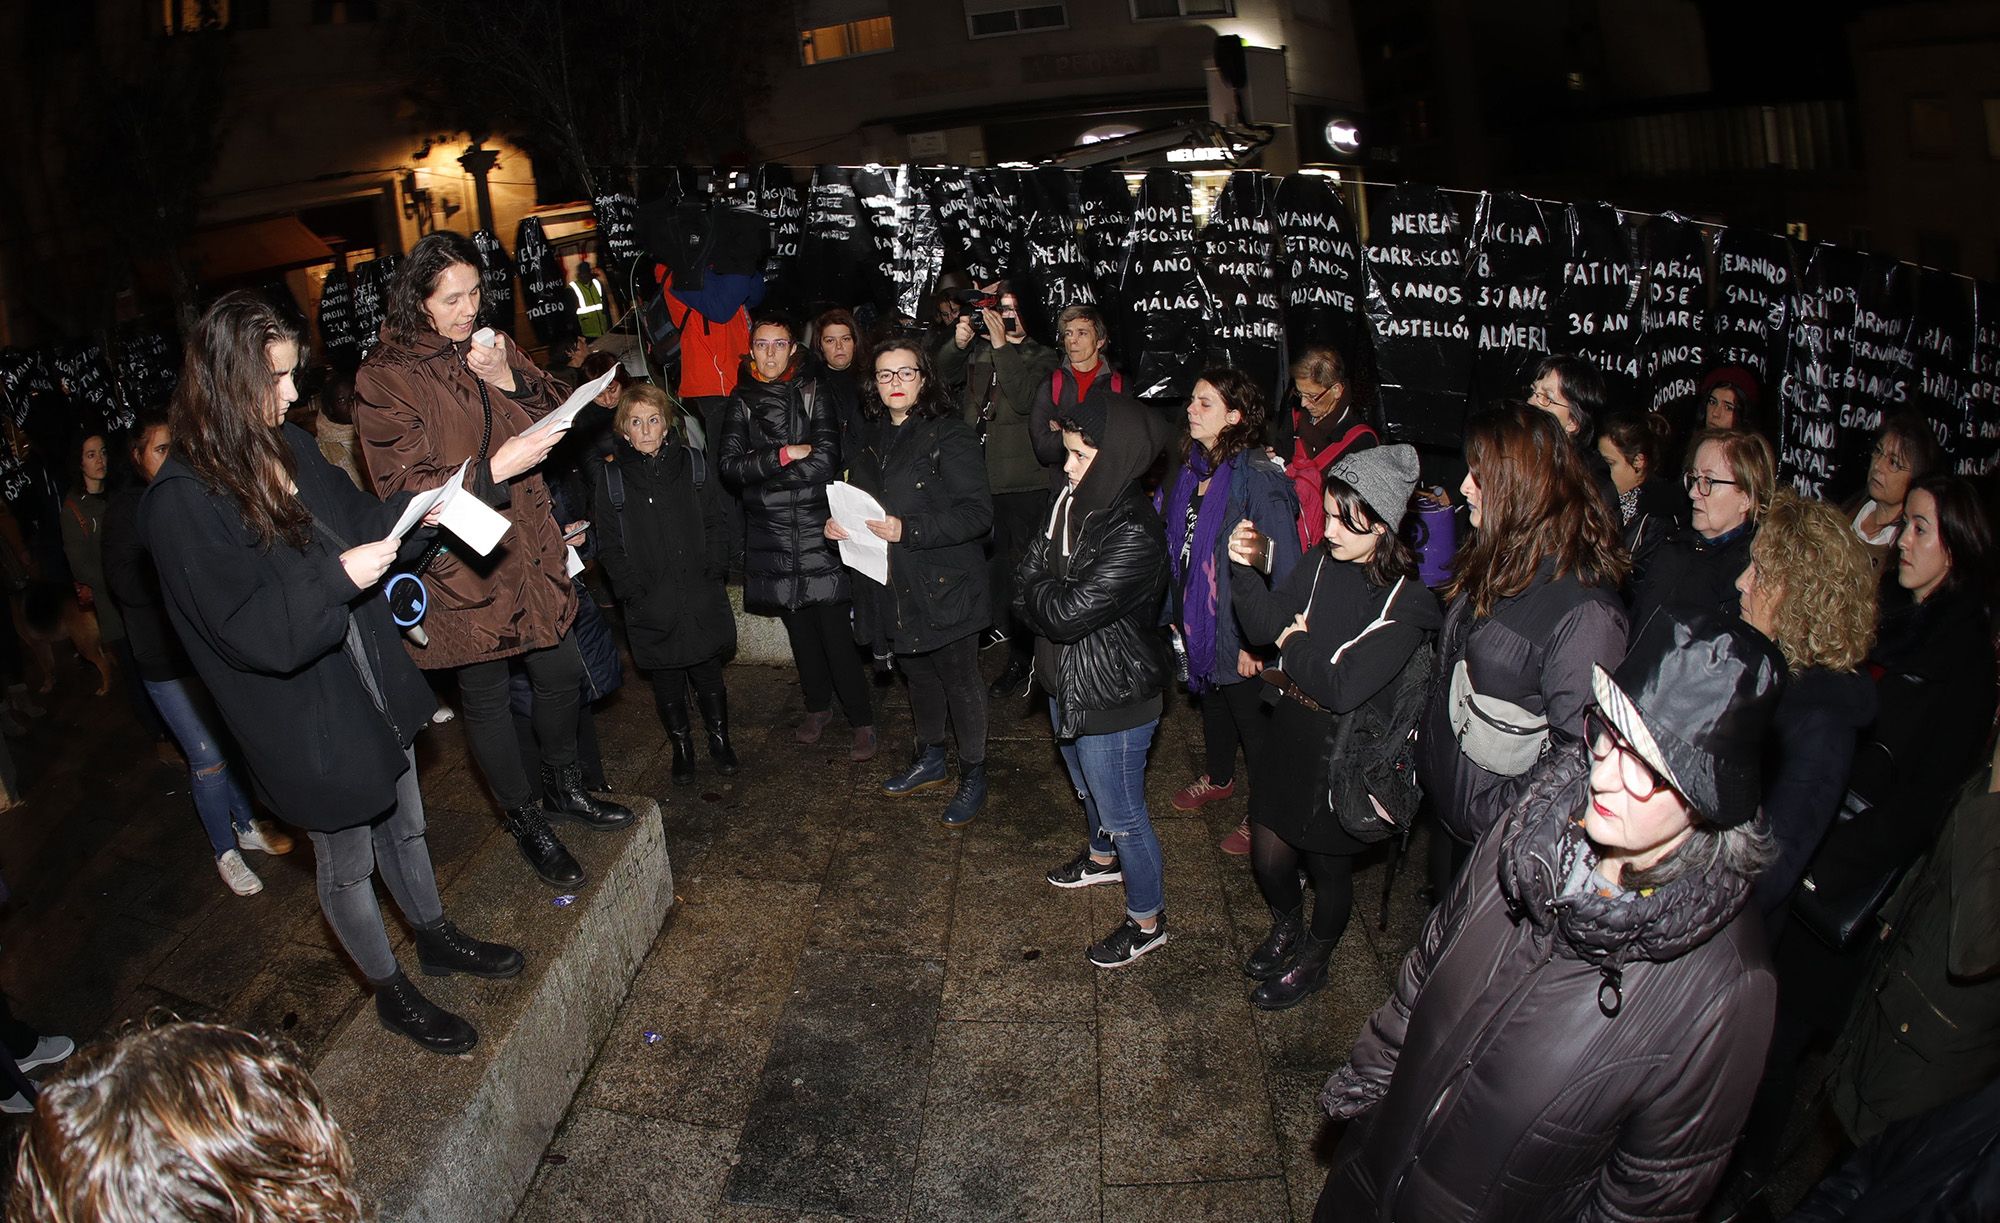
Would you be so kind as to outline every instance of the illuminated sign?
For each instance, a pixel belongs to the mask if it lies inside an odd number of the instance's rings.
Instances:
[[[1224,162],[1232,160],[1234,155],[1230,150],[1216,147],[1183,147],[1166,150],[1166,160],[1171,163]]]
[[[1359,151],[1361,143],[1358,127],[1351,121],[1338,119],[1328,120],[1324,128],[1324,135],[1327,142],[1333,149],[1344,154],[1352,154]]]

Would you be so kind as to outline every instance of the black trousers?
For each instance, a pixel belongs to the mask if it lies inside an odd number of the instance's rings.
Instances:
[[[1014,577],[1020,563],[1032,544],[1036,534],[1044,528],[1051,504],[1050,495],[1045,489],[1032,492],[997,494],[992,497],[993,514],[989,550],[989,584],[991,599],[991,625],[1010,633],[1009,652],[1012,658],[1025,664],[1032,658],[1033,630],[1013,616]]]
[[[874,725],[867,681],[850,629],[851,603],[844,602],[813,604],[783,613],[780,618],[786,630],[800,678],[807,712],[816,713],[827,711],[836,692],[849,724],[857,728]]]
[[[654,669],[649,675],[656,707],[663,725],[671,726],[687,719],[686,702],[687,691],[691,687],[697,696],[720,695],[725,693],[722,658],[718,657],[687,667]],[[679,719],[669,718],[670,709],[679,709]]]
[[[576,737],[576,760],[582,766],[586,787],[592,789],[605,789],[605,780],[601,750],[595,724],[593,704],[587,699],[579,697]],[[524,768],[533,775],[544,761],[544,755],[536,738],[533,717],[513,710],[512,718]]]
[[[1214,785],[1223,786],[1233,781],[1237,744],[1241,743],[1246,764],[1253,775],[1262,774],[1263,751],[1269,740],[1272,716],[1262,703],[1262,694],[1267,685],[1257,680],[1245,680],[1204,692],[1198,697],[1202,714],[1205,758],[1209,779]]]
[[[1303,906],[1303,889],[1298,875],[1302,866],[1313,882],[1317,897],[1309,928],[1316,940],[1335,943],[1342,936],[1353,906],[1352,855],[1301,850],[1288,844],[1271,828],[1252,823],[1252,868],[1254,877],[1269,907],[1282,912],[1300,916]]]
[[[458,670],[462,715],[471,752],[504,811],[531,805],[537,800],[512,723],[508,659],[496,659],[464,666]],[[544,765],[561,768],[577,762],[578,718],[585,664],[572,637],[567,635],[555,646],[519,655],[535,693],[533,727]]]
[[[956,736],[960,765],[976,765],[984,762],[988,722],[988,692],[979,665],[979,634],[972,633],[930,652],[896,655],[907,678],[916,737],[919,745],[941,745],[945,740],[948,724]]]

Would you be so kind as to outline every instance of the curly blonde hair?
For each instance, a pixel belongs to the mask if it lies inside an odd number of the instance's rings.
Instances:
[[[8,1223],[77,1223],[99,1219],[257,1223],[349,1223],[363,1218],[349,1145],[308,1073],[289,1050],[260,1035],[210,1023],[160,1022],[86,1050],[43,1089],[20,1150],[7,1211]]]
[[[1758,588],[1777,596],[1772,635],[1793,671],[1819,666],[1838,671],[1853,670],[1867,657],[1875,636],[1875,577],[1866,551],[1841,513],[1829,505],[1782,489],[1773,496],[1751,550]]]

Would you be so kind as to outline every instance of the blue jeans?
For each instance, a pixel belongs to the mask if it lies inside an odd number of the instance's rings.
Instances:
[[[236,774],[230,768],[213,729],[217,717],[206,695],[190,678],[165,681],[143,681],[146,693],[178,743],[190,767],[193,801],[217,857],[237,848],[236,831],[249,829],[254,812],[251,801]]]
[[[1145,804],[1144,783],[1148,752],[1158,724],[1157,720],[1129,730],[1103,735],[1083,735],[1058,745],[1073,784],[1084,805],[1092,852],[1116,857],[1121,864],[1128,916],[1141,922],[1164,911],[1162,850]],[[1060,717],[1052,699],[1052,723]]]

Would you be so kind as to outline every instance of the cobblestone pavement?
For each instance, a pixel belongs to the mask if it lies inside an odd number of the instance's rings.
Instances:
[[[890,800],[876,787],[909,751],[908,705],[899,686],[876,689],[883,755],[852,765],[841,719],[811,748],[791,739],[801,707],[791,671],[735,665],[728,674],[741,775],[670,787],[664,738],[642,684],[628,684],[599,714],[608,773],[615,789],[661,796],[679,899],[538,1174],[517,1219],[780,1220],[806,1219],[1273,1220],[1309,1218],[1330,1147],[1314,1097],[1375,1005],[1421,921],[1421,834],[1377,928],[1386,864],[1378,855],[1356,877],[1357,912],[1335,956],[1330,987],[1294,1010],[1270,1015],[1251,1008],[1239,964],[1269,922],[1244,860],[1216,848],[1245,810],[1242,796],[1187,815],[1167,801],[1199,769],[1199,719],[1189,705],[1172,707],[1153,750],[1147,797],[1165,849],[1170,944],[1120,972],[1094,970],[1082,952],[1123,913],[1119,888],[1052,889],[1041,875],[1079,848],[1083,820],[1051,745],[1044,706],[996,701],[988,762],[994,793],[985,815],[957,833],[937,822],[949,792]],[[0,983],[29,1022],[86,1040],[157,1008],[283,1034],[314,1060],[364,996],[316,909],[308,845],[284,858],[245,855],[267,884],[262,895],[237,899],[217,879],[180,769],[158,765],[119,697],[92,698],[80,669],[65,680],[28,739],[13,741],[31,802],[0,819],[0,864],[15,895],[0,931]],[[419,751],[437,872],[446,884],[498,827],[455,724],[426,733]],[[540,903],[547,891],[522,868],[522,903]]]

